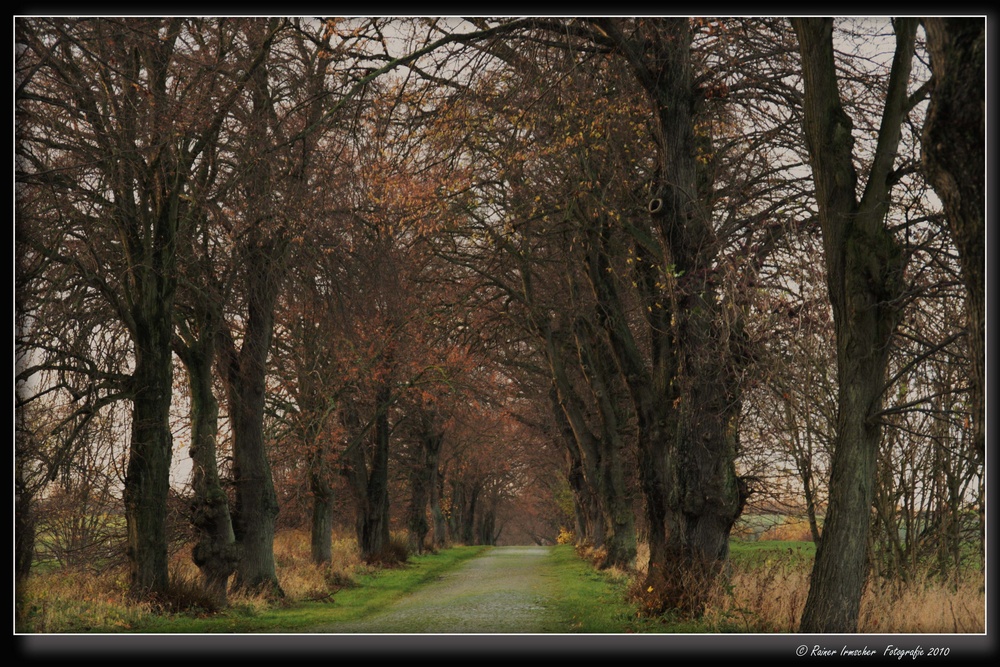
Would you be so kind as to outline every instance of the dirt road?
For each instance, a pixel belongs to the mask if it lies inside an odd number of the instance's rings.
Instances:
[[[458,569],[396,603],[388,609],[361,622],[317,627],[310,632],[333,633],[532,633],[557,632],[562,629],[551,604],[551,585],[555,578],[549,547],[497,547],[465,563]]]

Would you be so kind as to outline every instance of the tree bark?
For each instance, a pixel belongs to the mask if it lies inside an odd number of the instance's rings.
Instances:
[[[719,251],[707,201],[713,183],[697,159],[711,138],[694,133],[698,100],[692,75],[691,50],[692,37],[688,18],[675,18],[649,24],[644,40],[627,36],[616,19],[599,19],[595,21],[619,50],[650,99],[656,123],[656,165],[649,208],[650,239],[636,236],[636,283],[646,321],[644,346],[634,339],[614,283],[607,253],[608,223],[592,241],[598,251],[590,253],[588,273],[601,307],[602,321],[619,367],[629,391],[637,420],[640,482],[644,497],[650,553],[647,587],[659,591],[657,607],[698,614],[727,559],[729,534],[745,499],[735,470],[736,440],[734,414],[739,402],[739,387],[729,340],[732,332],[722,315],[712,271]],[[649,348],[648,359],[640,350]]]
[[[581,319],[577,322],[576,343],[581,366],[596,403],[601,425],[601,436],[597,438],[593,450],[596,456],[595,467],[596,484],[605,525],[603,546],[606,552],[600,567],[634,568],[637,549],[637,539],[633,512],[626,483],[624,461],[625,442],[622,437],[622,419],[615,389],[615,371],[610,350],[606,350],[598,333],[587,320]]]
[[[602,496],[601,479],[601,463],[603,444],[587,423],[583,401],[571,383],[564,357],[564,346],[555,343],[556,333],[550,330],[544,332],[547,355],[553,380],[552,399],[557,421],[561,426],[571,463],[571,474],[570,481],[583,517],[584,532],[577,535],[577,543],[599,549],[605,548],[608,538],[609,523],[605,500]]]
[[[388,480],[389,444],[390,426],[389,422],[390,388],[384,385],[376,391],[373,422],[367,445],[363,440],[349,445],[343,470],[353,494],[357,508],[356,535],[362,559],[369,563],[382,562],[390,556],[388,550],[390,539]]]
[[[231,334],[224,337],[229,381],[230,413],[233,435],[233,469],[236,491],[233,526],[242,551],[233,582],[236,588],[280,597],[284,595],[277,578],[273,550],[275,526],[279,510],[263,430],[267,367],[274,326],[274,311],[288,249],[286,212],[276,209],[272,192],[277,186],[273,172],[277,166],[259,152],[272,141],[276,100],[271,89],[266,65],[253,70],[248,82],[251,109],[247,119],[246,158],[250,163],[245,183],[245,203],[250,215],[236,251],[244,276],[246,307],[242,342],[237,356]],[[249,36],[267,55],[271,38],[278,28],[279,20],[271,17],[261,32]]]
[[[889,204],[889,178],[907,104],[906,85],[913,55],[916,21],[897,18],[895,51],[876,152],[862,199],[857,201],[851,122],[843,108],[839,94],[832,34],[834,21],[827,19],[792,19],[800,44],[804,85],[804,123],[814,179],[826,262],[828,290],[835,320],[839,396],[837,424],[829,487],[829,506],[801,624],[801,632],[855,632],[867,570],[867,541],[874,494],[877,455],[883,433],[877,414],[881,408],[890,340],[901,317],[902,271],[905,260],[894,238],[883,223]]]
[[[922,18],[930,54],[933,85],[923,136],[923,160],[930,180],[943,205],[952,238],[959,252],[962,278],[967,291],[967,323],[972,364],[972,427],[975,446],[982,463],[985,459],[985,173],[985,20],[981,18]]]
[[[169,584],[167,554],[166,525],[166,504],[169,485],[169,471],[172,452],[172,437],[169,425],[169,414],[172,395],[172,362],[170,344],[172,332],[172,284],[169,289],[153,292],[143,305],[145,312],[136,314],[135,350],[136,364],[132,379],[134,391],[129,457],[123,493],[127,528],[127,550],[130,568],[131,593],[136,597],[165,592]]]
[[[275,265],[283,253],[278,248],[284,242],[262,239],[256,229],[252,229],[241,255],[246,272],[247,298],[247,314],[241,347],[237,353],[231,334],[227,333],[224,337],[231,425],[233,433],[233,469],[236,491],[236,501],[232,512],[236,537],[241,546],[241,558],[236,570],[233,584],[236,589],[263,592],[271,595],[284,596],[276,574],[273,552],[275,524],[279,509],[263,434],[263,422],[266,382],[266,364],[273,332],[273,312],[278,290],[278,271]]]
[[[192,554],[193,560],[201,571],[203,589],[220,607],[227,604],[228,582],[240,558],[230,515],[228,498],[218,474],[216,442],[218,427],[219,406],[213,390],[213,367],[217,330],[210,328],[196,344],[189,347],[179,343],[174,345],[187,369],[191,399],[191,433],[192,485],[194,493],[192,504],[192,522],[198,536]]]
[[[594,545],[594,525],[600,518],[594,495],[586,481],[583,469],[583,463],[575,437],[564,412],[559,403],[558,393],[554,385],[550,392],[550,401],[554,417],[565,447],[567,466],[567,482],[573,497],[574,523],[575,540],[578,545]]]
[[[315,471],[310,474],[310,489],[312,496],[312,511],[310,529],[311,558],[313,563],[322,564],[332,562],[333,496],[331,487],[325,476],[321,472]]]
[[[446,546],[448,540],[447,523],[444,511],[442,507],[443,485],[444,481],[443,476],[440,472],[437,472],[433,480],[430,495],[430,503],[434,534],[434,544],[436,548],[442,548]]]
[[[444,433],[434,427],[434,418],[432,414],[422,413],[420,430],[417,436],[417,460],[412,462],[410,471],[411,497],[407,513],[407,524],[409,532],[410,548],[417,554],[423,553],[425,539],[431,528],[427,520],[427,510],[438,473],[439,456],[444,439]]]

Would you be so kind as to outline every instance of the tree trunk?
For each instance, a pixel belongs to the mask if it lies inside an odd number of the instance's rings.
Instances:
[[[36,523],[36,506],[35,493],[25,482],[22,462],[17,460],[15,470],[15,497],[14,518],[15,540],[15,632],[21,632],[26,612],[24,601],[25,586],[35,557]],[[16,445],[18,459],[21,459],[21,449],[19,441]],[[23,436],[17,434],[18,441]],[[20,413],[16,418],[23,418]]]
[[[980,462],[985,460],[985,200],[985,20],[981,18],[923,18],[934,83],[923,134],[923,158],[929,179],[942,202],[953,241],[959,253],[962,277],[967,291],[967,323],[972,365],[971,382],[973,435]]]
[[[430,482],[427,469],[422,464],[410,471],[411,496],[407,512],[408,541],[411,551],[417,554],[422,554],[426,537],[430,529],[426,516]]]
[[[234,515],[234,529],[242,551],[241,558],[235,574],[234,585],[237,589],[283,596],[277,577],[273,554],[273,544],[278,506],[263,436],[264,373],[244,371],[231,396],[231,419],[233,431],[234,474],[236,489],[236,500]]]
[[[432,415],[422,416],[422,427],[417,439],[418,460],[411,463],[410,477],[411,487],[411,498],[407,513],[407,522],[411,550],[418,554],[422,553],[426,537],[430,529],[427,519],[427,507],[438,473],[438,465],[439,455],[445,434],[434,428]]]
[[[579,545],[591,545],[603,543],[600,512],[595,496],[586,479],[580,446],[575,437],[572,427],[560,402],[559,393],[554,382],[550,392],[551,408],[565,447],[567,466],[567,482],[573,497],[575,543]]]
[[[447,518],[447,523],[448,533],[452,542],[462,542],[462,537],[461,527],[462,525],[462,516],[464,509],[464,485],[458,480],[450,478],[449,483],[451,492],[449,499],[449,510]]]
[[[237,355],[230,333],[225,338],[231,426],[233,433],[233,471],[236,489],[236,501],[233,509],[234,529],[242,551],[233,584],[238,589],[283,596],[276,573],[273,552],[275,524],[279,509],[263,434],[263,422],[266,382],[266,364],[273,332],[273,312],[278,290],[276,265],[282,255],[283,241],[263,240],[255,229],[241,252],[247,275],[247,314],[241,347]]]
[[[592,450],[595,456],[594,473],[605,527],[603,545],[606,553],[600,566],[632,569],[636,556],[637,546],[634,516],[626,484],[623,456],[625,445],[621,433],[623,419],[619,414],[619,392],[615,389],[616,376],[611,353],[602,343],[597,331],[593,329],[588,321],[581,319],[577,324],[576,340],[581,366],[596,402],[601,425],[601,437],[596,439]]]
[[[641,346],[633,336],[615,284],[608,253],[611,225],[607,220],[590,240],[596,251],[589,253],[588,273],[601,307],[601,321],[631,397],[637,422],[640,483],[644,497],[650,553],[647,589],[653,588],[652,608],[699,613],[727,558],[729,533],[745,499],[735,472],[736,440],[733,406],[738,405],[739,393],[726,318],[722,317],[712,270],[719,250],[707,202],[712,184],[709,170],[701,167],[697,159],[711,138],[695,134],[697,97],[691,67],[691,31],[688,18],[661,19],[640,38],[627,36],[616,19],[596,20],[631,66],[636,79],[648,94],[656,118],[656,168],[649,207],[651,236],[635,236],[636,282],[646,320],[647,341]]]
[[[482,545],[495,546],[497,537],[496,530],[496,516],[494,508],[490,505],[481,510],[477,523],[477,536],[476,543]]]
[[[239,559],[239,552],[230,516],[228,498],[219,478],[217,463],[216,446],[219,407],[213,391],[214,330],[205,337],[199,348],[174,345],[187,368],[191,398],[191,434],[192,484],[194,495],[191,520],[197,534],[197,542],[191,554],[201,572],[203,589],[220,606],[227,605],[227,585]]]
[[[682,390],[680,404],[680,442],[684,443],[680,461],[683,493],[681,504],[684,519],[686,557],[698,564],[704,563],[709,576],[717,575],[728,558],[730,531],[741,512],[746,497],[737,477],[734,464],[738,448],[736,424],[740,410],[737,381],[731,378],[726,343],[719,339],[730,332],[720,330],[715,296],[708,286],[703,293],[691,290],[681,303],[677,338],[681,343],[682,366],[680,374],[687,391]]]
[[[171,349],[173,285],[170,279],[153,279],[156,289],[143,291],[142,312],[135,313],[136,329],[134,333],[135,370],[131,379],[133,390],[133,405],[129,459],[123,492],[127,527],[127,550],[130,568],[131,592],[136,597],[165,592],[169,584],[166,527],[167,501],[172,444],[172,437],[169,423],[173,373]]]
[[[19,582],[25,580],[30,573],[35,555],[36,521],[35,502],[34,497],[29,493],[16,493],[15,498],[15,574]],[[16,472],[16,476],[20,477],[20,473]]]
[[[436,472],[432,483],[430,495],[430,503],[434,534],[434,544],[436,548],[444,548],[447,544],[447,521],[442,507],[443,485],[444,481],[443,476],[440,472]]]
[[[349,447],[344,469],[357,506],[356,533],[361,557],[365,562],[374,563],[385,560],[389,554],[388,550],[390,538],[388,479],[389,440],[390,426],[389,421],[390,391],[387,386],[381,386],[376,393],[374,421],[367,448],[363,441],[354,443]]]
[[[826,263],[828,288],[835,321],[839,391],[837,427],[832,460],[827,516],[812,575],[811,585],[801,623],[801,632],[855,632],[867,570],[867,543],[874,493],[877,455],[882,433],[880,418],[889,345],[901,315],[903,257],[894,239],[883,224],[889,203],[889,178],[906,108],[906,86],[912,59],[916,22],[909,19],[896,19],[897,42],[876,153],[862,200],[857,201],[851,123],[842,106],[838,88],[832,36],[833,19],[795,19],[792,23],[799,38],[803,69],[805,131],[814,175]]]
[[[234,527],[242,552],[233,585],[238,589],[280,597],[284,595],[276,575],[273,548],[276,521],[279,511],[263,430],[267,370],[266,365],[273,335],[274,311],[288,249],[286,212],[277,207],[275,192],[279,187],[273,174],[274,165],[265,151],[274,139],[275,101],[266,64],[251,71],[247,85],[250,105],[247,122],[245,201],[250,215],[236,251],[244,276],[246,306],[242,341],[237,358],[230,335],[226,336],[231,422],[233,434],[233,469],[236,491]],[[269,53],[271,39],[281,20],[272,18],[255,25],[256,30],[246,36],[248,41],[261,49],[262,58]]]
[[[477,510],[477,505],[481,489],[478,483],[473,485],[467,497],[468,505],[463,509],[461,529],[462,542],[467,545],[475,544],[476,531],[475,530],[475,521]]]
[[[332,489],[323,475],[314,472],[310,476],[310,490],[312,495],[311,538],[311,559],[314,564],[324,564],[332,561],[333,500]]]

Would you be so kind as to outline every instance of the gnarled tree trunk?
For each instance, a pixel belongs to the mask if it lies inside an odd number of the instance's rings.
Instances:
[[[227,604],[228,582],[240,558],[230,515],[228,498],[219,478],[216,451],[219,406],[213,390],[213,365],[215,354],[215,330],[211,330],[197,343],[189,347],[178,341],[174,347],[187,368],[191,400],[191,434],[192,484],[194,495],[192,502],[192,523],[196,529],[197,541],[192,552],[192,558],[201,571],[203,589],[220,607]]]

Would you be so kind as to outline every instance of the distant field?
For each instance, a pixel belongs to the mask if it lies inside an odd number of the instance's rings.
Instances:
[[[777,561],[786,561],[790,564],[796,564],[811,561],[815,556],[815,544],[811,541],[787,541],[781,540],[747,541],[735,539],[730,542],[730,552],[731,560],[736,564],[751,566],[758,566]]]
[[[770,540],[789,541],[811,541],[811,535],[808,522],[804,517],[772,513],[744,514],[735,524],[733,530],[733,536],[745,541]]]

